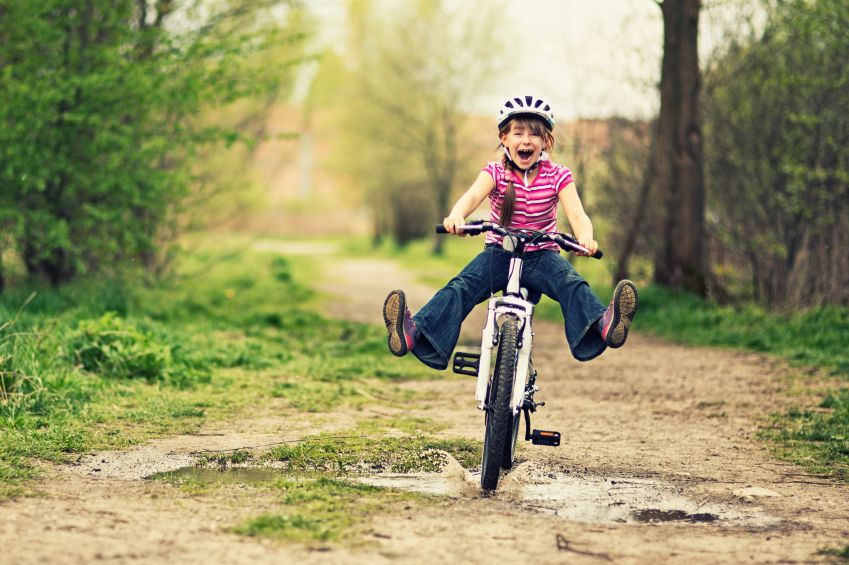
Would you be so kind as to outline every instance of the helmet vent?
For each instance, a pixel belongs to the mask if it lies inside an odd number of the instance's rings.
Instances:
[[[496,120],[499,129],[513,117],[526,115],[535,116],[543,120],[550,131],[555,127],[555,120],[549,104],[544,99],[529,95],[524,95],[508,99],[499,110]]]

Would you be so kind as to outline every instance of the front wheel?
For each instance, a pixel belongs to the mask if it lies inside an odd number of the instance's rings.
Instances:
[[[494,490],[497,485],[507,451],[512,452],[512,446],[518,427],[518,415],[514,419],[510,404],[516,368],[519,325],[516,317],[508,314],[501,325],[495,367],[488,391],[486,402],[484,447],[482,464],[481,485],[484,490]]]
[[[511,414],[510,424],[508,427],[508,436],[504,446],[504,450],[502,458],[502,468],[508,470],[512,468],[515,461],[515,455],[521,418],[521,411],[515,415]]]

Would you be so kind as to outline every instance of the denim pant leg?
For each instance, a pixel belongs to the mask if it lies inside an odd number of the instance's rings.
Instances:
[[[503,289],[506,284],[509,255],[499,248],[488,247],[471,261],[461,272],[434,295],[431,299],[413,318],[419,333],[417,342],[412,352],[417,358],[430,367],[441,370],[447,368],[449,359],[459,338],[462,322],[475,306],[490,296],[491,290],[496,291]]]
[[[591,327],[602,315],[606,307],[591,289],[588,283],[584,280],[564,257],[553,251],[543,250],[534,254],[539,256],[531,261],[527,261],[523,273],[523,282],[528,288],[538,290],[559,303],[564,317],[566,338],[573,355],[578,361],[588,361],[598,356],[607,348],[598,331]]]

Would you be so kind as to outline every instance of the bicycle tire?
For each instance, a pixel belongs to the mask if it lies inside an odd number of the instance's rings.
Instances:
[[[503,469],[507,470],[511,469],[515,461],[515,453],[518,437],[521,416],[521,412],[515,415],[511,414],[508,427],[508,431],[513,433],[508,433],[507,441],[505,442],[501,465]]]
[[[512,468],[515,461],[515,453],[520,429],[522,422],[522,412],[521,410],[514,415],[511,415],[512,419],[512,441],[508,442],[505,446],[502,462],[502,468],[508,470]],[[532,364],[529,359],[529,366],[528,375],[530,375],[534,372]],[[527,386],[527,379],[525,384]]]
[[[513,438],[508,436],[514,423],[510,403],[516,368],[518,333],[518,318],[507,314],[501,326],[495,367],[487,395],[485,422],[485,432],[481,476],[481,486],[483,490],[493,490],[497,487],[505,454],[505,449],[509,448],[508,442]]]

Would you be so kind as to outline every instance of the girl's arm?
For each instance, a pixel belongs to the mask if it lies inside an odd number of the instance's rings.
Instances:
[[[593,227],[590,219],[585,212],[577,192],[576,186],[574,182],[570,182],[558,195],[559,200],[565,211],[574,235],[580,245],[588,249],[591,255],[595,253],[598,248],[598,244],[593,238]]]
[[[483,200],[495,187],[495,181],[487,172],[482,171],[469,189],[457,200],[448,216],[443,221],[443,225],[448,232],[460,235],[466,235],[458,231],[457,227],[465,224],[465,218],[477,208]]]

